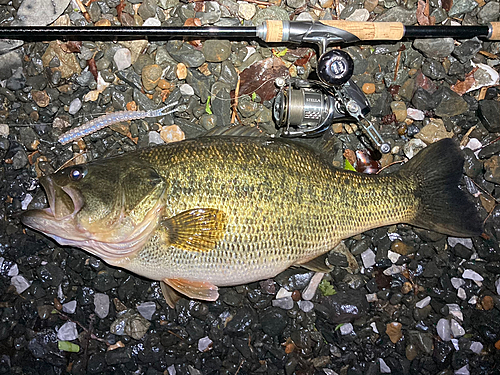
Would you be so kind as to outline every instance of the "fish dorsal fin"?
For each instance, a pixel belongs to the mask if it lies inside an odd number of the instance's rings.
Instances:
[[[204,136],[210,137],[213,136],[231,136],[254,137],[271,137],[266,132],[257,126],[232,125],[230,126],[218,126],[214,128],[207,132]]]
[[[164,279],[163,282],[170,287],[176,291],[192,299],[196,299],[208,301],[214,301],[218,299],[219,295],[218,291],[218,287],[213,284],[209,282],[197,281],[192,281],[180,278],[175,278],[171,279]]]
[[[161,220],[160,223],[168,234],[168,240],[170,244],[180,249],[188,251],[203,252],[212,250],[223,237],[226,229],[227,221],[226,214],[222,211],[211,208],[198,208],[182,212],[175,216],[170,218]]]
[[[329,264],[327,258],[327,254],[324,254],[319,256],[300,265],[302,267],[315,272],[328,273],[332,270],[332,269]]]

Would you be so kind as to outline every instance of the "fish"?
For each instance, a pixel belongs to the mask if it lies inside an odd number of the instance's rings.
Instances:
[[[218,287],[239,285],[270,278],[292,266],[300,266],[319,272],[328,272],[331,266],[325,262],[326,254],[344,239],[377,227],[403,223],[453,236],[466,237],[482,235],[482,225],[475,207],[465,192],[459,188],[464,159],[456,142],[450,139],[443,139],[426,147],[394,173],[383,175],[371,175],[335,168],[323,153],[286,139],[277,138],[221,135],[201,137],[139,150],[119,156],[68,167],[39,179],[47,196],[48,208],[24,211],[21,219],[24,225],[42,233],[64,246],[78,247],[102,259],[109,264],[160,282],[164,296],[171,307],[181,296],[213,302],[219,297]]]

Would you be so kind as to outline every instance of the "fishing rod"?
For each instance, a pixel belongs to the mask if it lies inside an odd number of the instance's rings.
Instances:
[[[491,40],[500,40],[500,22],[492,22],[487,25],[479,26],[406,26],[399,22],[361,22],[340,20],[320,21],[291,21],[269,20],[258,26],[252,27],[212,26],[190,27],[68,27],[8,26],[0,28],[0,38],[32,41],[61,39],[92,40],[107,40],[134,39],[146,37],[150,40],[162,40],[180,38],[215,39],[259,39],[267,43],[311,43],[319,46],[317,73],[319,81],[304,80],[293,78],[287,80],[277,79],[275,84],[281,89],[274,102],[273,114],[278,126],[283,128],[282,136],[291,137],[309,137],[318,135],[328,129],[333,121],[340,121],[346,118],[352,118],[356,120],[364,133],[380,152],[385,153],[390,152],[390,145],[385,142],[375,127],[367,118],[370,108],[368,101],[361,90],[351,79],[353,72],[353,60],[346,52],[336,49],[326,52],[329,45],[342,45],[365,41],[397,41],[402,39],[423,38],[440,38],[469,39],[475,37]]]

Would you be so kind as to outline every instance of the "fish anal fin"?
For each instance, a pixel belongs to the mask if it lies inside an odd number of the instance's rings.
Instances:
[[[308,261],[304,263],[298,264],[302,267],[315,272],[328,273],[332,270],[332,268],[329,264],[327,258],[327,254],[323,254],[319,256]]]
[[[181,297],[174,289],[165,283],[165,282],[161,281],[160,284],[162,292],[163,295],[168,306],[174,309],[176,304],[179,300]]]
[[[208,301],[214,301],[218,299],[219,295],[218,291],[218,287],[213,284],[209,282],[197,281],[192,281],[184,279],[178,278],[174,278],[170,279],[164,279],[163,282],[176,291],[192,299],[196,299]]]
[[[203,252],[213,250],[217,244],[223,237],[225,233],[227,222],[227,218],[225,212],[211,208],[197,208],[190,210],[184,211],[173,217],[161,220],[161,224],[168,234],[168,240],[170,244],[180,249],[188,251]]]

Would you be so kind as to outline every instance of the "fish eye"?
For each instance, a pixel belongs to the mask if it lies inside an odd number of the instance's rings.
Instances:
[[[69,172],[69,178],[73,181],[78,181],[82,179],[85,175],[86,174],[85,171],[80,168],[72,168]]]

